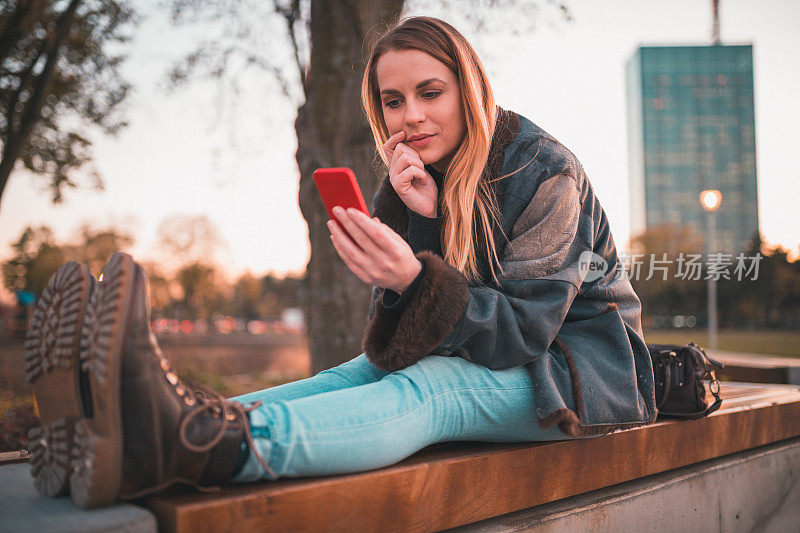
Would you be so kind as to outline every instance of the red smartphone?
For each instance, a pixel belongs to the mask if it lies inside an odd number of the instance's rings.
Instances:
[[[329,216],[333,220],[342,228],[352,241],[352,237],[333,214],[333,208],[338,205],[345,209],[352,207],[361,211],[369,217],[371,216],[353,171],[345,166],[335,168],[319,168],[314,172],[313,177]]]

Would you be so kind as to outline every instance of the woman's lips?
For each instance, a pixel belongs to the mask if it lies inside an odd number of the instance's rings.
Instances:
[[[428,135],[428,136],[418,139],[410,141],[408,142],[413,146],[418,148],[422,147],[425,147],[430,141],[434,135]]]

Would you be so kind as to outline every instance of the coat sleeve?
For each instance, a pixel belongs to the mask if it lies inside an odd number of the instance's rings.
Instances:
[[[364,350],[372,364],[390,370],[405,368],[431,353],[460,356],[491,369],[503,369],[527,363],[541,356],[554,340],[579,289],[582,278],[579,267],[580,254],[591,250],[591,221],[581,215],[581,189],[575,177],[557,173],[542,182],[528,205],[516,220],[501,259],[502,273],[499,288],[485,286],[469,287],[463,274],[448,264],[440,257],[425,251],[415,255],[426,264],[425,274],[410,303],[402,313],[394,313],[375,305],[363,341]],[[380,295],[381,289],[375,289],[373,301]]]

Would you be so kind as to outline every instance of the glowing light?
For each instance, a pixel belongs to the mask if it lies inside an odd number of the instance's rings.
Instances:
[[[714,211],[718,209],[721,203],[722,193],[718,190],[705,190],[700,193],[700,200],[703,207],[706,211]]]
[[[261,335],[267,332],[267,324],[265,321],[257,320],[253,320],[247,323],[247,331],[252,335]]]

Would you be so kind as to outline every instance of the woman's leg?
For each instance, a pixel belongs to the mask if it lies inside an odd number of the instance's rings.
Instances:
[[[538,426],[532,383],[526,367],[495,371],[457,357],[428,356],[412,366],[387,374],[381,381],[292,400],[265,404],[250,413],[251,426],[256,446],[278,477],[287,477],[334,474],[369,470],[393,464],[432,443],[451,440],[516,441],[556,440],[569,438],[555,427],[544,430]],[[259,465],[252,451],[243,468],[233,479],[238,482],[273,478]]]
[[[324,370],[311,377],[250,393],[229,399],[241,403],[252,403],[260,401],[266,404],[281,400],[287,401],[323,393],[375,382],[386,376],[390,372],[378,368],[371,364],[364,353],[348,361],[330,369]]]

